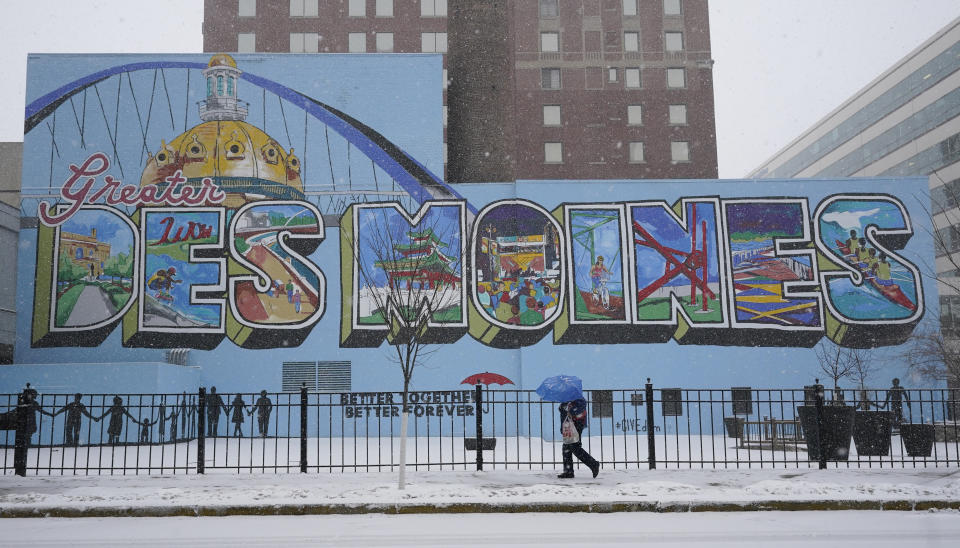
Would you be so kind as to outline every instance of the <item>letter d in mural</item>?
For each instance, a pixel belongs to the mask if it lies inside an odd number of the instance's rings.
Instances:
[[[139,270],[139,238],[137,226],[118,210],[107,206],[87,205],[74,209],[69,218],[64,215],[59,224],[47,224],[47,220],[68,212],[68,206],[58,206],[56,211],[49,211],[47,204],[42,203],[38,236],[31,344],[35,347],[56,346],[98,346],[116,326],[119,320],[136,301],[134,296],[139,294],[139,281],[134,273]]]

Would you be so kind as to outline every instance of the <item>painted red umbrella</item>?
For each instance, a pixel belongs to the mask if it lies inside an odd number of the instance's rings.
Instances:
[[[509,384],[514,384],[512,380],[502,375],[488,372],[483,372],[472,375],[464,379],[460,384],[468,384],[472,385],[481,384],[487,385],[494,384],[504,385]]]

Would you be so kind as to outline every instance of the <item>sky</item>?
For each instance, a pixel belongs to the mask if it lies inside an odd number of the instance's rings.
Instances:
[[[960,1],[945,0],[711,0],[710,11],[720,178],[743,177],[960,14]],[[202,51],[203,0],[30,0],[5,3],[0,24],[0,69],[5,76],[0,91],[0,141],[22,141],[26,53],[119,53],[181,53]]]

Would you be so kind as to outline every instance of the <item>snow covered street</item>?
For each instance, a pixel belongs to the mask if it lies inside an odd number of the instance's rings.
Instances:
[[[724,546],[831,546],[880,548],[913,546],[936,547],[956,546],[960,539],[960,511],[906,512],[844,511],[840,512],[782,512],[654,514],[650,513],[588,514],[579,513],[423,515],[273,516],[242,516],[190,518],[142,518],[12,519],[2,521],[4,533],[0,546],[307,546],[566,546],[632,546],[641,545],[681,547]]]
[[[869,469],[841,468],[822,470],[800,468],[737,470],[604,470],[596,480],[581,471],[574,480],[559,480],[554,470],[430,471],[408,469],[408,484],[404,490],[397,489],[397,473],[230,474],[147,476],[36,476],[21,478],[7,475],[0,484],[0,516],[15,517],[50,514],[61,517],[130,515],[143,516],[258,514],[327,514],[455,511],[462,512],[560,511],[638,509],[685,511],[692,509],[721,509],[722,504],[743,508],[783,509],[788,502],[792,509],[840,508],[867,509],[893,508],[908,509],[933,501],[937,507],[960,508],[960,468],[921,469]]]

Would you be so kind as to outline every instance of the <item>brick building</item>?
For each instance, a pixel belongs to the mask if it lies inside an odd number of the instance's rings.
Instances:
[[[447,79],[446,178],[452,182],[507,181],[518,179],[716,178],[717,167],[712,68],[707,0],[298,0],[205,0],[204,50],[210,52],[427,52],[444,54]]]

